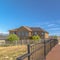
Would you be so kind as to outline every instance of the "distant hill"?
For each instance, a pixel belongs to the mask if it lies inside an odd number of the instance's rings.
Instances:
[[[0,33],[0,40],[5,39],[7,39],[8,34],[6,34]]]

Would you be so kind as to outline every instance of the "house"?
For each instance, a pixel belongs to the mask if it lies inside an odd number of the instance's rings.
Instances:
[[[34,35],[38,35],[43,39],[45,39],[49,37],[49,33],[41,28],[39,27],[33,27],[21,26],[20,28],[12,29],[14,30],[9,30],[10,35],[11,34],[15,34],[19,37],[21,38],[19,39],[27,39],[32,36]]]

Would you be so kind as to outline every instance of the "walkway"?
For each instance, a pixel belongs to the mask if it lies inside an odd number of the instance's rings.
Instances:
[[[49,52],[46,58],[46,60],[60,60],[60,44],[58,44],[50,51],[52,52]]]

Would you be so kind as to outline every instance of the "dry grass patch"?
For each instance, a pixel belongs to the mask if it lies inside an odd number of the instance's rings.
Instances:
[[[0,60],[16,60],[16,57],[20,56],[26,53],[27,51],[27,46],[25,45],[21,45],[17,46],[13,46],[5,47],[0,47]]]

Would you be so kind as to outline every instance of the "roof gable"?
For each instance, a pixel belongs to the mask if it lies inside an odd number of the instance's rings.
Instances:
[[[23,26],[18,29],[24,28],[28,30],[28,31],[32,31],[29,27]]]
[[[43,29],[39,27],[29,27],[33,30],[31,31],[40,31],[48,33],[48,32]]]

